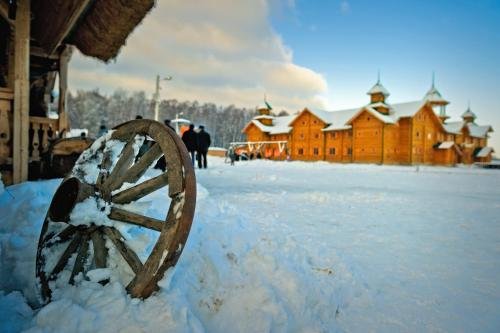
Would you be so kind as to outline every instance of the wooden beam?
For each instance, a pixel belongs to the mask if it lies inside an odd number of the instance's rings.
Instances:
[[[72,53],[72,46],[66,45],[61,53],[59,63],[59,99],[58,106],[59,120],[59,124],[58,129],[60,134],[64,129],[68,130],[68,119],[66,109],[66,104],[68,81],[67,77],[68,75],[68,67],[69,63]]]
[[[2,1],[0,1],[0,15],[10,26],[14,26],[14,21],[9,18],[8,13],[9,10],[8,5],[6,2]]]
[[[14,110],[13,114],[14,118],[13,135],[13,183],[19,183],[27,180],[28,176],[29,150],[29,98],[30,90],[29,73],[30,27],[30,0],[18,0],[17,15],[16,13],[14,40],[15,59],[14,70]]]
[[[74,28],[79,19],[85,12],[92,0],[37,0],[33,5],[33,11],[37,14],[34,18],[33,25],[33,37],[39,42],[41,47],[49,54],[53,54],[68,36]]]
[[[71,31],[74,27],[75,24],[83,13],[84,13],[88,6],[91,0],[78,1],[76,6],[73,8],[73,12],[70,12],[60,30],[58,30],[50,48],[49,48],[47,53],[52,54],[56,49],[63,41]]]
[[[50,55],[42,48],[35,46],[31,45],[30,48],[30,55],[33,56],[42,58],[46,58],[50,59],[55,60],[59,59],[59,55],[55,54]]]

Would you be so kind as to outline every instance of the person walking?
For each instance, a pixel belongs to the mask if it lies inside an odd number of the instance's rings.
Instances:
[[[192,162],[192,164],[194,167],[195,153],[197,150],[197,145],[198,135],[194,130],[194,125],[190,124],[188,130],[184,132],[182,136],[182,140],[191,156]]]
[[[204,126],[200,125],[198,134],[197,151],[198,167],[202,169],[202,161],[203,163],[203,168],[207,168],[207,155],[208,149],[211,143],[211,139],[209,134],[208,133],[204,131]]]
[[[97,136],[98,138],[106,134],[108,131],[104,123],[103,122],[100,126]]]
[[[235,149],[233,145],[230,145],[227,152],[228,152],[228,156],[230,159],[230,165],[233,166],[235,161],[236,155]]]

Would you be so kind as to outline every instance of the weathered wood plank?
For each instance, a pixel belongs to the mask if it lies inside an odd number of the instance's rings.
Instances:
[[[49,276],[49,280],[52,280],[56,278],[57,274],[58,274],[63,270],[72,254],[77,250],[79,245],[82,238],[82,234],[81,233],[77,233],[66,249],[63,253],[58,261],[52,270],[52,271]]]
[[[156,177],[150,179],[142,183],[118,193],[112,197],[112,202],[119,204],[123,204],[135,201],[155,191],[168,184],[168,177],[167,173],[163,173]]]
[[[14,46],[15,57],[14,72],[14,99],[13,150],[13,182],[18,183],[26,181],[28,177],[29,148],[29,102],[30,86],[29,77],[30,23],[30,0],[19,0],[17,10],[15,23]]]
[[[105,245],[105,242],[103,237],[101,231],[97,230],[91,234],[91,239],[93,243],[94,257],[94,261],[96,268],[105,268],[107,265],[107,261],[108,251]]]
[[[166,222],[153,218],[145,216],[124,210],[119,208],[113,207],[108,217],[111,219],[140,226],[148,228],[153,230],[160,231],[162,230],[163,226]]]
[[[126,143],[113,169],[108,177],[103,184],[103,187],[110,191],[120,187],[123,182],[121,182],[122,177],[131,165],[135,158],[133,146],[135,141],[135,135]]]
[[[137,162],[130,167],[123,176],[117,179],[116,188],[119,188],[125,182],[131,183],[135,183],[142,175],[153,162],[162,155],[161,147],[156,142]]]
[[[137,274],[143,269],[143,265],[136,253],[125,244],[124,238],[118,230],[114,228],[108,227],[104,227],[103,229],[106,236],[111,240],[122,256],[131,268],[134,273]]]
[[[67,227],[56,235],[50,234],[46,235],[43,241],[44,244],[48,244],[45,246],[49,247],[53,246],[53,245],[62,243],[66,241],[74,235],[78,229],[78,228],[72,225],[68,225],[68,227]]]
[[[68,85],[68,68],[70,59],[73,51],[71,46],[66,45],[61,53],[59,61],[59,99],[58,104],[59,120],[58,129],[60,133],[64,130],[68,130],[67,109],[66,105]]]
[[[89,236],[86,232],[82,238],[79,249],[71,275],[69,280],[69,284],[74,284],[74,277],[80,273],[84,271],[84,266],[88,257],[89,251],[88,252],[89,240]]]

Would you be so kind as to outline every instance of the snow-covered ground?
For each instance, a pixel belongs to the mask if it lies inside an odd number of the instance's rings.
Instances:
[[[6,188],[0,196],[0,332],[15,332],[25,330],[32,332],[165,332],[285,332],[401,332],[443,331],[452,332],[500,332],[500,171],[463,168],[401,167],[316,163],[256,161],[238,163],[232,168],[221,159],[211,158],[208,170],[197,170],[198,200],[195,220],[185,249],[176,267],[168,272],[158,293],[144,301],[130,299],[117,281],[104,286],[88,281],[58,292],[53,302],[37,309],[34,276],[36,244],[48,205],[60,180],[27,183]],[[161,191],[150,196],[151,207],[161,212],[165,193]]]

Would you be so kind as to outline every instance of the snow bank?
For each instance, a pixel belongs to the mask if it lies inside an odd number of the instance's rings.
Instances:
[[[415,331],[477,331],[492,332],[500,330],[500,203],[500,179],[498,171],[466,168],[396,167],[364,165],[339,165],[324,163],[291,163],[264,161],[240,162],[233,167],[216,158],[210,158],[208,170],[197,170],[198,194],[195,219],[189,238],[179,262],[160,283],[161,291],[144,301],[132,299],[125,293],[119,279],[103,286],[95,282],[110,272],[103,270],[90,272],[90,280],[56,292],[52,303],[34,311],[27,304],[34,304],[34,262],[38,233],[50,200],[60,180],[27,183],[8,188],[16,200],[4,193],[0,195],[0,291],[0,331],[50,332],[54,331],[77,332],[102,331],[240,332]],[[161,216],[166,210],[165,193],[158,191],[144,203],[149,216]],[[144,235],[135,234],[138,243]]]

